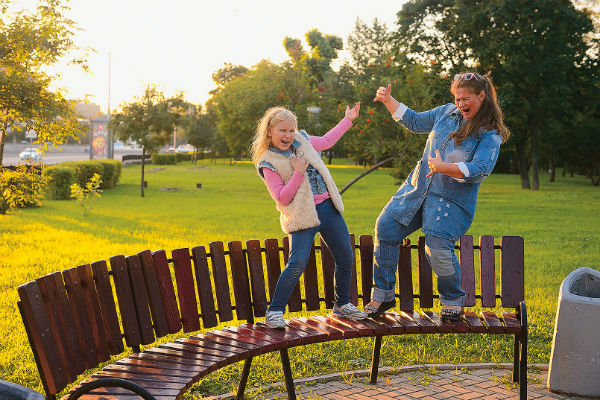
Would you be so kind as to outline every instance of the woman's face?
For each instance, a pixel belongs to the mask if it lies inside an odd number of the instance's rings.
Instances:
[[[471,88],[461,87],[463,88],[455,88],[455,104],[459,109],[465,119],[469,120],[470,119],[477,114],[485,96],[485,92],[483,90],[478,94],[474,93]]]
[[[276,123],[271,126],[269,130],[268,135],[270,137],[272,146],[279,149],[283,151],[288,150],[292,144],[294,139],[294,134],[296,130],[296,126],[294,120],[284,120]]]

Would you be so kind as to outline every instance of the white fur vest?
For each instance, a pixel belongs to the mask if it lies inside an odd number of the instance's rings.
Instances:
[[[297,192],[291,202],[285,206],[276,202],[276,206],[280,213],[280,221],[283,231],[288,234],[296,231],[315,227],[320,224],[317,213],[313,195],[307,175],[305,171],[305,176]],[[317,152],[307,139],[297,132],[294,138],[301,144],[296,150],[297,154],[303,153],[303,158],[319,172],[323,178],[332,201],[338,211],[342,213],[344,210],[342,199],[330,173]],[[257,165],[264,161],[273,165],[286,185],[294,173],[294,170],[290,163],[289,157],[268,150],[264,152]],[[258,170],[260,176],[264,179]]]

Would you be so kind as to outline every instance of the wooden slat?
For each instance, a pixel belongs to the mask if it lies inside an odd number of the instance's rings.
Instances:
[[[519,303],[524,300],[524,241],[522,237],[512,236],[503,236],[501,240],[502,253],[501,254],[501,285],[502,307],[519,307]]]
[[[322,323],[321,321],[310,318],[303,317],[294,318],[295,321],[309,327],[309,328],[316,329],[327,334],[330,340],[337,340],[343,338],[343,331],[335,327]]]
[[[332,253],[321,236],[320,238],[321,254],[323,281],[325,304],[326,308],[329,309],[333,308],[335,299],[334,290],[334,281],[335,261]]]
[[[416,324],[412,317],[415,313],[413,309],[409,311],[402,311],[401,313],[397,313],[394,311],[389,311],[385,313],[390,315],[397,321],[403,325],[406,333],[420,333],[421,331],[420,327]]]
[[[361,265],[362,294],[363,298],[363,305],[368,304],[371,300],[371,291],[373,284],[373,237],[369,235],[361,235],[359,238],[359,242]]]
[[[57,347],[56,341],[52,334],[50,323],[43,302],[42,296],[37,282],[29,282],[18,287],[18,291],[21,301],[21,307],[31,346],[32,346],[45,388],[49,394],[56,394],[66,387],[69,382],[68,377],[69,375],[67,367],[61,363],[61,359]]]
[[[469,326],[469,332],[478,333],[483,333],[487,331],[487,329],[480,318],[477,314],[471,311],[465,311],[464,316],[465,320],[468,322]]]
[[[261,250],[261,245],[259,240],[248,240],[246,244],[248,261],[248,265],[250,273],[250,277],[254,314],[257,316],[264,316],[267,308],[267,302],[265,290],[265,284]]]
[[[239,241],[233,241],[228,243],[229,254],[234,292],[234,296],[236,305],[236,315],[238,320],[247,320],[252,318],[251,302],[250,287],[246,262],[242,247],[242,243]]]
[[[271,239],[265,239],[264,245],[265,249],[265,257],[267,269],[268,284],[269,292],[269,298],[272,299],[276,286],[278,280],[281,273],[281,269],[279,253],[279,247],[277,239]]]
[[[496,307],[495,273],[494,241],[493,236],[481,236],[479,241],[480,249],[481,286],[482,298],[482,307]]]
[[[113,292],[107,267],[106,261],[102,260],[91,264],[99,302],[107,335],[110,352],[112,355],[121,353],[124,349],[122,336],[113,295]]]
[[[461,286],[466,293],[464,306],[469,307],[475,306],[476,302],[475,291],[474,260],[473,237],[470,235],[462,235],[459,241],[459,253],[462,279]]]
[[[337,320],[324,316],[315,316],[308,318],[310,319],[335,328],[343,332],[343,337],[346,338],[356,337],[360,336],[360,332],[357,330],[349,326],[339,322]],[[366,333],[368,334],[369,329]]]
[[[82,292],[85,304],[85,308],[91,327],[91,331],[94,339],[94,343],[99,356],[100,362],[110,359],[110,351],[108,345],[108,341],[102,315],[94,282],[91,265],[86,264],[77,267],[78,274],[80,279]]]
[[[61,285],[62,294],[59,294],[59,290],[56,284],[56,278],[62,283],[62,277],[59,272],[58,272],[36,279],[40,289],[48,318],[52,331],[52,336],[55,338],[59,355],[69,374],[68,379],[70,382],[74,381],[77,375],[85,370],[83,358],[83,354],[79,354],[76,358],[75,353],[80,351],[74,326],[71,313],[71,309],[66,298],[65,287]],[[65,298],[61,301],[61,295]]]
[[[140,261],[146,287],[152,319],[154,325],[154,329],[157,337],[162,337],[168,334],[169,330],[167,320],[165,309],[162,298],[156,271],[153,260],[151,250],[145,250],[137,254]]]
[[[434,330],[437,332],[444,333],[448,333],[453,332],[453,328],[447,321],[442,319],[439,315],[432,310],[424,310],[420,313],[422,317],[426,318],[435,325],[436,329]]]
[[[383,313],[383,314],[373,319],[375,321],[386,326],[392,336],[393,335],[403,334],[406,333],[404,326],[401,322],[397,320],[394,316],[389,313]]]
[[[401,310],[406,311],[412,311],[414,307],[413,287],[412,276],[411,255],[410,240],[406,238],[399,249],[398,272],[398,290]]]
[[[406,317],[416,325],[418,326],[421,333],[429,333],[436,332],[436,327],[434,323],[430,321],[430,319],[424,316],[416,311],[406,312],[402,311],[402,315]]]
[[[142,344],[151,344],[154,340],[154,334],[150,312],[150,308],[148,296],[146,292],[146,286],[141,264],[139,257],[137,255],[127,256],[126,259],[134,300],[140,331],[142,338]]]
[[[304,271],[304,290],[305,294],[306,308],[308,311],[319,310],[320,306],[319,294],[318,277],[316,266],[315,247],[313,243],[305,270]]]
[[[77,268],[73,268],[63,271],[63,277],[68,295],[69,304],[71,308],[77,334],[79,346],[82,350],[87,369],[97,366],[102,360],[96,348],[93,333],[92,324],[87,313],[84,296]]]
[[[177,302],[173,283],[165,251],[163,250],[159,250],[152,253],[153,260],[163,304],[165,311],[169,333],[177,333],[182,327],[181,318]]]
[[[231,305],[230,291],[224,254],[223,243],[219,241],[209,243],[212,261],[212,269],[215,286],[216,297],[217,301],[219,317],[220,322],[229,321],[233,319],[233,315]]]
[[[355,235],[350,233],[350,241],[352,252],[353,261],[352,264],[352,276],[350,286],[350,302],[356,306],[358,306],[358,297],[357,274],[356,250],[355,241]]]
[[[137,320],[132,291],[131,290],[129,275],[127,271],[125,257],[121,255],[110,257],[111,270],[112,270],[119,307],[121,317],[127,346],[132,347],[141,345],[141,337]]]
[[[177,291],[180,307],[184,332],[189,332],[199,330],[200,326],[197,300],[195,292],[193,275],[191,265],[190,253],[188,248],[180,248],[172,251],[173,264],[177,287]]]
[[[504,324],[503,326],[502,322],[494,312],[490,311],[482,311],[481,316],[487,326],[487,332],[492,333],[505,333]]]
[[[418,239],[418,250],[419,272],[419,290],[420,308],[429,308],[433,307],[433,292],[432,269],[425,252],[425,237],[421,236]]]
[[[299,280],[293,290],[288,303],[288,308],[289,312],[293,312],[302,311],[302,306],[300,286]],[[282,240],[283,254],[284,261],[284,265],[287,266],[289,255],[289,237],[285,236]]]
[[[521,326],[517,315],[513,312],[502,312],[502,320],[504,324],[506,331],[512,333],[521,333]]]
[[[213,296],[213,292],[206,251],[203,246],[197,246],[192,249],[192,255],[194,262],[194,271],[196,279],[198,295],[202,314],[203,328],[215,327],[218,323]]]

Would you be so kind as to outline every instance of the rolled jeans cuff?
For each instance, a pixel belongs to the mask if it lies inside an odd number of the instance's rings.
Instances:
[[[371,299],[378,302],[387,302],[392,301],[395,299],[395,295],[394,290],[384,290],[374,286],[372,289],[371,295]]]

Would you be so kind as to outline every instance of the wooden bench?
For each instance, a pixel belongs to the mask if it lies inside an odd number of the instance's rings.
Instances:
[[[475,306],[478,299],[482,308],[495,308],[500,299],[502,311],[466,312],[461,322],[442,321],[432,309],[438,300],[433,288],[432,270],[426,258],[423,237],[415,244],[403,243],[399,256],[398,289],[399,309],[374,319],[354,321],[324,315],[291,318],[285,331],[272,330],[254,319],[264,316],[282,267],[287,260],[289,245],[287,238],[280,243],[275,239],[247,241],[245,249],[239,241],[229,242],[226,251],[222,242],[211,242],[208,249],[202,246],[172,250],[170,258],[165,251],[142,251],[136,255],[110,257],[110,271],[105,260],[53,273],[19,286],[19,307],[47,397],[52,400],[83,373],[100,365],[125,350],[123,339],[130,352],[128,356],[95,372],[70,392],[71,398],[100,399],[131,399],[137,393],[146,399],[170,400],[178,398],[194,383],[211,372],[239,361],[245,360],[237,397],[243,396],[253,356],[279,350],[289,399],[296,398],[287,349],[291,347],[355,337],[375,337],[370,382],[376,383],[382,337],[388,335],[443,333],[478,333],[514,335],[514,382],[520,382],[520,399],[526,399],[527,335],[526,311],[524,301],[524,250],[522,237],[504,236],[497,245],[492,236],[482,236],[476,246],[471,236],[463,236],[457,246],[462,270],[462,287],[467,293],[466,306]],[[322,242],[312,252],[303,278],[302,293],[298,284],[289,301],[289,311],[314,311],[333,308],[334,296],[333,282],[334,262],[331,253]],[[355,304],[369,302],[373,276],[373,237],[360,235],[358,246],[351,288],[351,301]],[[158,338],[182,331],[187,332],[205,331],[140,351],[140,346],[153,344]],[[496,293],[495,249],[500,249],[500,294]],[[413,290],[411,258],[418,264],[418,292]],[[474,250],[479,250],[480,272],[476,283]],[[316,251],[320,251],[322,274],[317,270]],[[227,321],[235,321],[222,329],[207,330]]]

